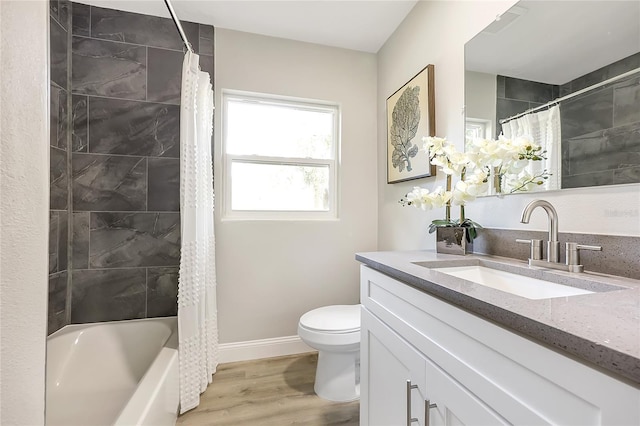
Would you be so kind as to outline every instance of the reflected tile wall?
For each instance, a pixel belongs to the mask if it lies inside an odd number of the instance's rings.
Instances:
[[[584,96],[577,96],[564,102],[561,106],[561,130],[563,139],[568,139],[605,129],[613,127],[613,88],[603,88],[603,89],[592,92]]]
[[[634,75],[571,99],[561,106],[562,149],[562,188],[571,188],[640,182],[640,77]],[[640,54],[636,54],[566,84],[567,91],[575,90],[640,66]]]
[[[71,172],[73,211],[69,220],[72,225],[71,258],[73,263],[71,291],[70,320],[77,323],[175,315],[177,311],[177,295],[180,242],[179,186],[180,182],[179,108],[183,54],[182,42],[172,20],[72,3],[72,67],[70,108],[72,165]],[[183,22],[187,36],[201,56],[201,69],[213,72],[213,27]]]
[[[541,105],[558,97],[559,90],[559,86],[497,75],[497,81],[496,126],[496,138],[502,133],[501,120],[535,107]]]
[[[614,121],[614,126],[619,126],[623,125],[640,123],[640,77],[636,78],[630,79],[614,86],[614,92],[615,106],[613,119]]]
[[[640,67],[640,53],[635,54],[582,76],[575,79],[560,86],[560,92],[561,96],[580,90],[626,72]]]
[[[640,78],[637,74],[576,96],[561,103],[561,115],[562,188],[574,188],[640,182],[640,153],[638,147],[640,143]],[[559,86],[548,85],[501,76],[497,76],[497,100],[496,111],[498,120],[526,110],[549,100],[569,94],[626,72],[640,67],[640,52]],[[502,132],[498,122],[496,137]]]

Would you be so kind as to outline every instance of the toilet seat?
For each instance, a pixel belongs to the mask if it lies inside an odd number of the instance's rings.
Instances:
[[[332,334],[339,334],[360,332],[360,305],[333,305],[315,309],[306,313],[300,318],[299,325],[309,331]]]

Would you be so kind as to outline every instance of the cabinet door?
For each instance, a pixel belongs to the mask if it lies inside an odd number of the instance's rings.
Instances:
[[[364,426],[425,426],[425,358],[405,341],[363,307],[362,309],[361,332],[361,391],[360,424]]]
[[[459,382],[450,376],[436,365],[427,359],[426,369],[427,375],[426,383],[427,389],[426,395],[431,408],[429,408],[429,426],[490,425],[505,425],[510,423],[504,419],[475,396]]]

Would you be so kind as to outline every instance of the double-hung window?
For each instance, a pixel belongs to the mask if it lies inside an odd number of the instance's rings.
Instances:
[[[223,99],[224,215],[228,219],[332,219],[337,217],[337,166],[339,138],[339,107],[334,104],[295,99],[224,91]]]

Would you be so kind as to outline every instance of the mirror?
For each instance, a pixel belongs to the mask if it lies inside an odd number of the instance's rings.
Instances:
[[[539,190],[546,190],[632,183],[640,183],[640,1],[548,1],[522,0],[499,17],[465,45],[465,108],[467,137],[495,138],[502,133],[509,138],[528,133],[547,151],[544,167],[553,175]]]

